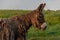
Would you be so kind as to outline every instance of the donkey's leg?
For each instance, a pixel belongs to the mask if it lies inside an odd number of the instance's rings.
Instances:
[[[26,40],[26,33],[23,33],[23,35],[21,35],[22,40]]]
[[[4,40],[9,40],[9,30],[6,28],[4,28]]]
[[[24,37],[24,40],[26,40],[26,32],[23,37]]]
[[[24,40],[20,37],[18,37],[17,40]]]
[[[0,31],[0,40],[4,40],[4,32],[2,31]]]
[[[10,34],[10,40],[15,40],[15,35],[13,29]]]
[[[24,37],[21,35],[17,37],[17,40],[24,40]]]
[[[4,40],[15,40],[14,31],[10,29],[5,29],[4,32]]]

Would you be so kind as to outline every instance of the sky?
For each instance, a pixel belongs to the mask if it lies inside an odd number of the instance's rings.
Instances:
[[[55,10],[60,10],[60,0],[0,0],[0,10],[3,9],[3,10],[6,9],[13,9],[26,10],[32,10],[36,9],[39,5],[39,4],[44,3],[46,3],[46,5],[45,9],[48,10],[46,9]]]

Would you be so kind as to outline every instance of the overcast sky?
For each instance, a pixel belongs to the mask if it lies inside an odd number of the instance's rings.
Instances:
[[[45,2],[46,4],[46,5],[45,9],[58,10],[60,9],[60,0],[0,0],[0,9],[19,9],[28,10],[32,10],[36,9],[39,5],[40,4]]]

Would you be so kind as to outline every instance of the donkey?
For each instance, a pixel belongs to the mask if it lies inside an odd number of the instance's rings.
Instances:
[[[1,19],[0,20],[0,32],[1,36],[0,34],[0,40],[28,40],[26,38],[26,34],[28,30],[30,27],[31,26],[33,25],[34,26],[39,29],[44,30],[46,29],[46,24],[43,13],[43,10],[46,4],[45,3],[41,3],[43,4],[40,4],[38,8],[34,10],[27,14],[23,15],[19,15],[12,17],[4,19],[5,18]]]

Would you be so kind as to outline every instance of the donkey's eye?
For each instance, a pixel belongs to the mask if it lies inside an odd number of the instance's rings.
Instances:
[[[42,15],[38,16],[41,18],[42,18]]]
[[[42,21],[42,17],[38,17],[39,22],[41,19]]]
[[[39,15],[39,18],[42,19],[43,19],[44,16],[43,15]]]
[[[40,17],[39,20],[40,20],[44,19]]]
[[[40,18],[42,15],[39,15]]]
[[[39,15],[38,17],[38,21],[41,23],[43,23],[44,19],[44,16],[43,15]]]

